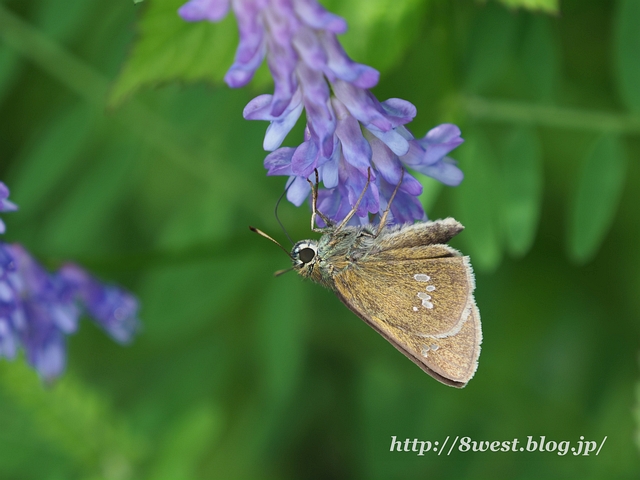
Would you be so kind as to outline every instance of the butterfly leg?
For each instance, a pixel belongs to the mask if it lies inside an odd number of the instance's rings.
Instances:
[[[320,216],[320,217],[325,223],[327,227],[332,227],[333,223],[323,214],[317,209],[317,204],[318,190],[319,178],[318,171],[319,170],[315,169],[315,186],[311,181],[307,179],[311,186],[312,192],[312,206],[311,227],[312,231],[320,232],[324,229],[316,228],[315,225],[316,215]]]
[[[370,183],[371,175],[371,167],[368,168],[367,181],[362,192],[359,197],[352,209],[342,221],[335,229],[335,232],[339,231],[345,226],[346,226],[349,221],[357,211],[358,207],[362,200]]]
[[[384,212],[382,216],[377,230],[374,236],[377,237],[380,233],[386,224],[387,219],[390,208],[393,201],[401,185],[403,179],[404,173],[404,169],[403,167],[400,180],[395,188],[393,193],[389,200],[387,207]]]

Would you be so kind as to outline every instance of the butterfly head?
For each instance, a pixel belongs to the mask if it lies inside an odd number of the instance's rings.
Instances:
[[[302,275],[306,277],[311,275],[318,260],[318,245],[316,241],[310,240],[303,240],[296,243],[292,249],[291,256],[293,263],[293,268],[299,272]]]

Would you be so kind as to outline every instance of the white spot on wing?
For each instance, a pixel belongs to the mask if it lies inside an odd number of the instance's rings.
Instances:
[[[418,307],[415,307],[414,305],[413,310],[414,311],[418,311]]]
[[[429,309],[433,309],[433,303],[429,302],[429,301],[425,299],[422,301],[422,305],[426,308]]]
[[[429,352],[434,352],[438,350],[439,346],[436,344],[427,345],[423,344],[421,347],[421,354],[423,357],[427,357]]]
[[[422,307],[429,309],[434,309],[434,304],[430,300],[432,299],[431,295],[424,292],[418,292],[417,297],[421,299]],[[414,277],[416,281],[423,282],[427,282],[431,280],[431,277],[428,275],[420,273],[422,274],[415,274]],[[436,287],[433,285],[427,285],[425,289],[428,292],[432,292],[436,290]],[[414,312],[416,309],[414,306]]]

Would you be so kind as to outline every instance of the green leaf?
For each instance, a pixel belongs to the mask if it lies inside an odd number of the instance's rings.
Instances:
[[[550,19],[542,16],[530,16],[524,30],[524,36],[519,57],[522,69],[526,77],[526,86],[536,100],[551,101],[559,76],[559,53],[551,30]]]
[[[504,74],[511,58],[513,57],[517,22],[517,18],[510,12],[496,5],[490,4],[483,8],[474,20],[474,24],[469,37],[468,49],[469,53],[466,88],[469,92],[477,93],[490,87]]]
[[[640,50],[640,14],[640,3],[636,0],[622,0],[617,2],[618,6],[614,22],[614,28],[615,42],[614,51],[616,63],[617,84],[623,101],[628,108],[635,112],[640,112],[640,58],[638,54]]]
[[[459,165],[465,175],[463,182],[453,190],[456,212],[456,217],[465,227],[465,232],[460,236],[469,249],[464,252],[471,255],[472,263],[477,270],[492,271],[500,264],[502,253],[501,235],[499,222],[498,193],[501,186],[501,179],[495,162],[495,158],[488,140],[482,133],[472,131],[466,135],[466,141],[457,154]]]
[[[177,10],[186,0],[156,0],[147,4],[139,24],[139,38],[110,94],[110,105],[117,105],[140,88],[176,81],[192,82],[205,81],[217,84],[221,82],[227,69],[231,67],[238,40],[235,16],[230,13],[223,21],[213,24],[207,21],[197,22],[187,22],[178,17]],[[393,0],[358,0],[351,2],[327,2],[327,8],[346,19],[349,24],[349,32],[339,39],[355,61],[371,65],[380,70],[388,69],[402,60],[404,52],[420,32],[420,23],[429,0],[411,0],[400,2]],[[264,64],[254,79],[254,86],[262,88],[271,81]],[[393,36],[393,43],[387,40]]]
[[[109,101],[111,105],[117,105],[130,95],[142,87],[152,86],[173,81],[193,82],[198,81],[221,82],[227,69],[231,66],[238,38],[235,20],[231,14],[221,22],[214,24],[205,21],[192,23],[184,21],[176,12],[185,0],[158,0],[147,3],[141,19],[138,23],[139,37],[122,71],[111,91]]]
[[[619,138],[609,135],[604,135],[595,142],[593,147],[584,160],[578,176],[578,184],[569,219],[569,256],[577,263],[586,263],[594,257],[605,238],[613,222],[623,190],[627,164],[627,160],[623,147]]]
[[[534,11],[541,11],[546,13],[555,14],[559,13],[559,0],[499,0],[500,2],[509,7],[514,8],[522,8]]]
[[[513,256],[522,256],[527,253],[533,243],[540,215],[543,185],[542,154],[540,145],[534,129],[523,127],[514,130],[508,139],[502,154],[503,191],[502,212],[508,249]]]

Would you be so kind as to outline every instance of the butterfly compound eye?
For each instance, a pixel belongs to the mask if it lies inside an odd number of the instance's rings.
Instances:
[[[304,263],[308,263],[312,261],[315,256],[315,251],[311,248],[304,248],[302,249],[301,249],[298,255],[299,255],[299,259]]]

